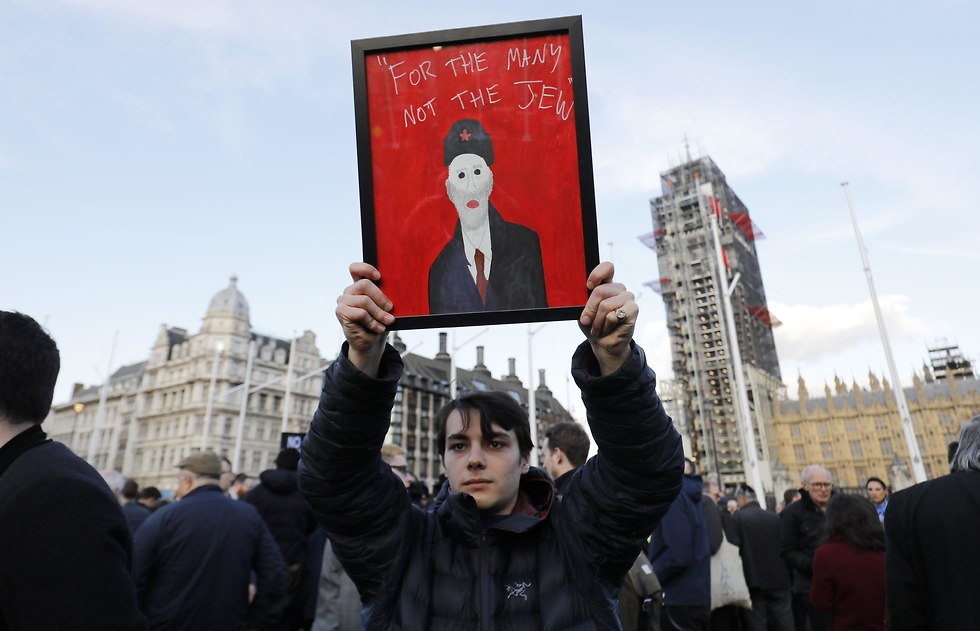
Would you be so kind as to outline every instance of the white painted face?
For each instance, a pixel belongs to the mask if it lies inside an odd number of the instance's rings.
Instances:
[[[446,183],[447,193],[457,210],[463,229],[476,230],[486,222],[488,214],[488,199],[492,190],[493,180],[492,171],[481,156],[474,154],[461,154],[453,159],[448,168],[448,175]]]

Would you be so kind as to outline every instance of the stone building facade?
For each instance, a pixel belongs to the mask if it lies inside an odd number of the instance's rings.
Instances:
[[[881,478],[898,490],[913,482],[906,443],[899,415],[888,380],[869,373],[869,388],[860,388],[855,382],[848,386],[835,376],[834,386],[825,385],[821,395],[812,397],[803,379],[798,380],[798,400],[775,401],[773,424],[778,459],[786,469],[787,486],[799,484],[800,470],[808,464],[819,464],[831,471],[837,485],[859,489],[871,475]],[[913,376],[913,386],[904,389],[926,471],[930,479],[948,473],[947,445],[956,439],[961,425],[980,412],[980,381],[972,375],[954,379],[935,379],[925,366],[923,376]]]
[[[152,485],[162,489],[173,488],[176,482],[175,464],[188,454],[205,446],[232,460],[234,470],[254,476],[273,466],[283,432],[305,433],[318,403],[323,370],[329,363],[320,356],[314,333],[307,331],[292,341],[255,332],[250,323],[248,303],[232,277],[230,285],[213,296],[198,332],[191,335],[186,329],[162,325],[147,360],[119,368],[110,376],[103,412],[99,414],[101,387],[76,384],[70,401],[54,405],[44,424],[46,432],[100,469],[114,468],[143,486]],[[407,449],[409,466],[415,476],[431,485],[442,473],[440,455],[435,450],[433,415],[449,398],[449,356],[446,352],[446,333],[440,333],[441,350],[434,360],[407,352],[396,333],[391,341],[403,353],[406,369],[400,382],[388,441]],[[479,346],[474,370],[458,369],[457,377],[460,390],[491,390],[507,392],[526,408],[527,392],[515,374],[514,360],[510,360],[510,375],[495,380],[484,364]],[[541,436],[551,422],[572,419],[547,388],[541,371],[536,401]],[[249,393],[241,432],[238,427],[250,348],[252,353]],[[288,415],[283,426],[290,352],[294,353]]]
[[[111,375],[101,420],[99,412],[101,386],[84,387],[77,383],[70,402],[55,405],[44,425],[48,434],[91,462],[97,468],[113,468],[145,485],[172,488],[175,482],[175,464],[189,453],[205,446],[233,460],[238,444],[238,463],[233,468],[254,475],[272,466],[280,444],[290,348],[295,354],[286,432],[304,432],[317,404],[321,382],[317,376],[326,364],[317,348],[314,333],[307,331],[293,341],[265,335],[251,328],[248,303],[232,277],[230,285],[212,298],[199,332],[190,335],[186,329],[161,325],[148,360],[120,368]],[[250,349],[253,354],[245,420],[239,440],[238,422]],[[216,380],[210,397],[212,373]]]

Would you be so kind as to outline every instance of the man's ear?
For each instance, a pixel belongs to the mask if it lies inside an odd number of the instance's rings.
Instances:
[[[552,449],[552,460],[557,464],[561,464],[565,462],[566,458],[563,452],[560,447],[556,447]]]
[[[530,465],[530,454],[526,454],[521,456],[521,462],[520,460],[521,468],[521,475],[525,474],[529,471]]]

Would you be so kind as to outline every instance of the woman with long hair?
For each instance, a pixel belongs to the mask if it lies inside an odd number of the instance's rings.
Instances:
[[[885,576],[885,534],[874,507],[868,499],[854,495],[838,495],[831,498],[826,510],[826,542],[816,550],[813,561],[813,576],[810,600],[813,607],[818,610],[832,612],[831,631],[883,631],[886,627]]]

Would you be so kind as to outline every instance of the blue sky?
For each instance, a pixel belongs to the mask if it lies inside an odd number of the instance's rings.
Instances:
[[[21,310],[46,323],[62,348],[63,368],[55,400],[66,400],[73,382],[96,383],[104,375],[115,330],[120,336],[113,367],[145,359],[161,323],[196,331],[211,297],[236,273],[258,330],[283,337],[312,328],[326,357],[336,354],[341,336],[332,312],[336,296],[347,283],[346,264],[361,257],[349,43],[350,39],[575,14],[583,14],[601,253],[616,262],[621,278],[639,293],[642,323],[637,336],[660,375],[671,376],[662,300],[640,284],[659,276],[655,255],[635,239],[651,229],[648,200],[659,193],[659,172],[677,162],[687,135],[694,153],[711,155],[768,238],[757,243],[771,311],[785,324],[775,331],[783,375],[795,397],[797,372],[807,378],[812,394],[835,375],[866,383],[868,370],[885,373],[885,363],[840,182],[849,180],[900,370],[906,386],[933,341],[946,337],[975,361],[980,353],[976,316],[980,231],[977,197],[980,45],[972,31],[980,12],[972,3],[838,2],[790,3],[486,3],[482,4],[377,2],[349,4],[320,2],[71,0],[0,3],[0,308]],[[563,401],[571,347],[581,339],[574,323],[547,324],[534,338],[534,361]],[[525,324],[495,329],[460,351],[460,365],[472,366],[476,343],[485,344],[489,369],[500,374],[514,355],[522,380],[527,377]],[[403,337],[420,354],[437,352],[437,332],[412,331]],[[479,331],[459,330],[460,343]]]

